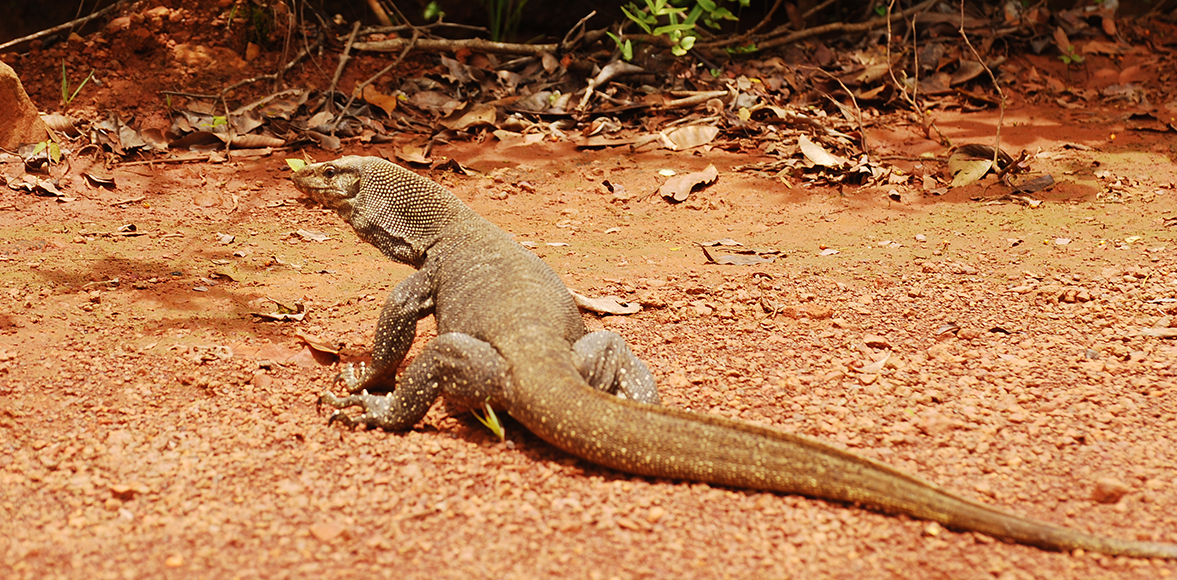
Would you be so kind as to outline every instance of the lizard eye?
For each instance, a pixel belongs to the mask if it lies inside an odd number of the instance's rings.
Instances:
[[[332,178],[336,175],[336,170],[333,166],[329,166],[324,169],[324,176],[328,178]]]

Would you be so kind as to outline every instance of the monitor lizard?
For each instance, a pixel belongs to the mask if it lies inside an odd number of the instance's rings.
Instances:
[[[294,185],[318,204],[336,211],[358,234],[392,260],[413,266],[417,270],[395,288],[385,303],[376,326],[371,366],[345,367],[339,376],[353,394],[339,398],[328,390],[318,400],[336,408],[329,422],[406,431],[419,421],[440,396],[453,408],[475,408],[489,401],[548,443],[585,460],[632,474],[796,494],[850,503],[937,522],[951,529],[975,531],[998,538],[1052,550],[1081,550],[1140,557],[1177,558],[1177,545],[1098,536],[1026,518],[957,495],[897,469],[816,440],[744,422],[660,406],[653,375],[617,334],[605,331],[588,333],[568,289],[550,267],[439,184],[378,157],[347,156],[334,161],[306,165],[293,174]],[[396,379],[396,372],[414,340],[418,320],[433,314],[438,334]],[[352,417],[340,409],[363,407],[363,413]]]

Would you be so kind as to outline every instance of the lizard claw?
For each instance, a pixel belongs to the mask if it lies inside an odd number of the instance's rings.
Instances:
[[[328,425],[339,422],[350,428],[361,425],[366,428],[377,427],[387,428],[387,419],[392,403],[392,396],[369,395],[365,390],[361,394],[338,397],[328,391],[319,396],[317,408],[326,403],[336,409],[329,418]],[[342,409],[358,406],[363,408],[365,412],[355,417],[348,416]]]
[[[341,410],[336,409],[330,416],[328,422],[328,426],[329,426],[338,421],[348,428],[352,429],[356,426],[356,422],[348,415]]]
[[[367,367],[365,363],[361,362],[359,366],[358,376],[355,365],[349,363],[344,366],[334,380],[333,383],[343,383],[349,391],[354,392],[358,386],[362,383],[361,379],[367,375]]]

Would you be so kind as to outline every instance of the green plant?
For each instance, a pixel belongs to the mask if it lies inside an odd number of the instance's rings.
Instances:
[[[671,52],[677,56],[682,56],[693,47],[697,37],[696,30],[697,23],[701,22],[709,28],[719,29],[721,20],[739,20],[734,14],[715,0],[693,0],[693,5],[688,12],[687,6],[676,6],[673,0],[644,0],[646,7],[640,8],[634,1],[620,8],[624,14],[647,33],[653,36],[666,35],[672,43]],[[625,54],[626,50],[620,38],[611,34],[611,36]],[[742,8],[748,6],[750,0],[734,0]],[[692,0],[678,0],[683,4],[689,4]],[[627,51],[632,55],[632,48]]]
[[[622,40],[622,38],[608,31],[606,33],[617,45],[621,52],[622,59],[628,62],[632,60],[633,56],[633,50],[631,41],[628,39]]]
[[[69,90],[70,84],[68,78],[64,59],[62,62],[62,83],[61,87],[62,93],[62,103],[67,106],[71,103],[88,81],[92,79],[95,71],[91,70],[89,74],[76,88],[71,94]]]
[[[423,18],[427,21],[433,21],[440,20],[445,17],[445,13],[441,8],[439,4],[435,1],[430,1],[425,7],[423,11]]]
[[[1057,57],[1068,67],[1073,64],[1080,64],[1084,62],[1084,57],[1080,54],[1076,53],[1073,45],[1068,44],[1065,51]]]
[[[489,13],[490,20],[489,25],[492,41],[502,41],[514,34],[518,27],[522,11],[529,0],[482,0]]]
[[[239,4],[235,2],[232,7],[226,19],[226,32],[230,31],[238,10],[239,8]]]
[[[724,49],[728,54],[737,55],[755,53],[758,49],[755,43],[751,42],[745,45],[730,47],[725,47]]]
[[[501,441],[505,440],[505,430],[490,404],[489,399],[484,402],[485,416],[479,414],[476,410],[471,410],[475,418],[494,433]]]
[[[37,143],[32,154],[33,158],[34,157],[47,149],[47,155],[51,163],[60,163],[62,156],[59,145],[53,141],[43,141]]]

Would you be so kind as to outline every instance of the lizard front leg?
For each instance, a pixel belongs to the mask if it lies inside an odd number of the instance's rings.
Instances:
[[[329,393],[323,395],[319,401],[340,409],[355,406],[364,407],[364,413],[354,418],[336,410],[330,421],[338,421],[348,426],[378,427],[389,431],[409,429],[423,417],[438,397],[443,395],[455,411],[479,407],[488,401],[494,404],[509,381],[506,362],[491,345],[462,333],[447,333],[430,342],[402,373],[396,390],[386,395],[372,395],[365,393],[343,397],[336,397]]]
[[[337,380],[344,382],[350,392],[354,394],[363,391],[382,393],[394,391],[396,384],[396,371],[408,352],[415,337],[418,320],[432,314],[434,306],[432,282],[425,268],[414,273],[397,285],[384,304],[376,328],[373,348],[371,354],[372,362],[370,366],[360,365],[358,375],[351,364],[344,367]]]

